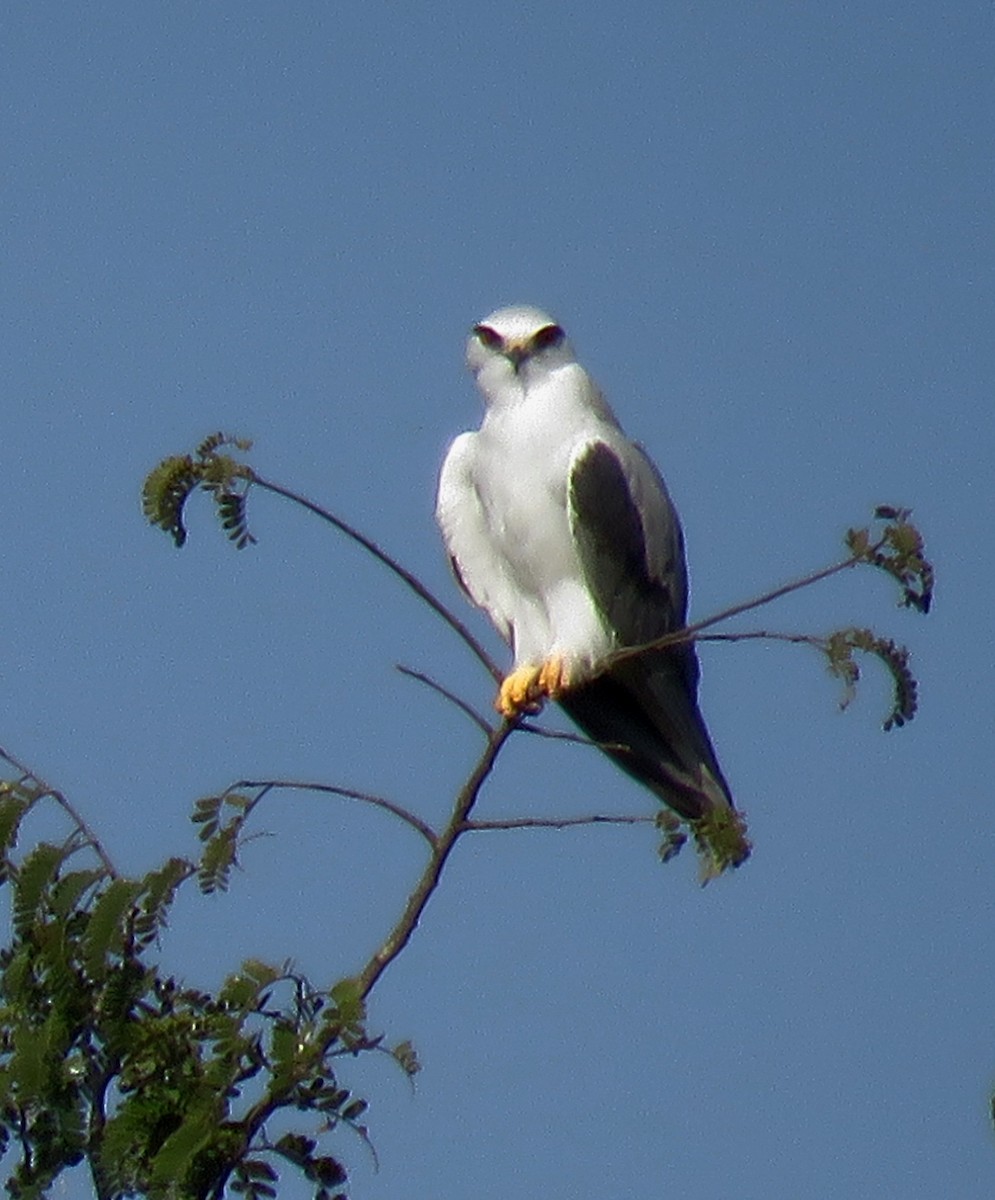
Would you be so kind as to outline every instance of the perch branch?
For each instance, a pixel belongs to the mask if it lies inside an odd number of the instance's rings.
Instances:
[[[471,831],[510,830],[514,829],[537,828],[560,829],[592,825],[620,825],[655,824],[656,817],[643,815],[617,816],[593,814],[595,815],[561,818],[522,818],[475,820],[467,821],[466,828]]]
[[[515,728],[513,723],[505,721],[490,733],[486,747],[458,794],[449,822],[439,834],[431,857],[409,898],[398,921],[385,940],[356,978],[361,997],[366,998],[384,971],[404,949],[411,937],[429,900],[437,887],[448,857],[460,836],[469,829],[467,822],[483,785],[493,768],[498,755]]]
[[[493,727],[477,710],[466,701],[424,673],[400,664],[395,664],[395,668],[403,675],[421,683],[447,700],[467,716],[487,736],[491,735]]]
[[[801,590],[836,574],[867,561],[865,554],[852,554],[843,560],[783,585],[756,598],[727,608],[714,615],[641,645],[617,650],[604,663],[605,669],[625,660],[636,657],[650,650],[660,649],[696,640],[699,632],[746,612],[768,604],[788,594]],[[874,550],[884,544],[880,541]]]

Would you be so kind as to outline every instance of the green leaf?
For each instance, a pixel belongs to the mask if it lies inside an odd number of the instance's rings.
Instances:
[[[340,1115],[343,1120],[351,1122],[359,1118],[368,1108],[368,1102],[361,1099],[354,1101],[341,1111]]]
[[[83,952],[83,962],[88,975],[94,979],[101,979],[107,974],[108,964],[106,960],[110,954],[120,958],[125,955],[129,936],[128,921],[133,903],[141,887],[140,881],[117,879],[110,883],[95,904],[84,941]]]
[[[68,873],[60,878],[53,891],[51,903],[53,915],[59,918],[66,918],[75,908],[80,898],[86,890],[106,876],[106,870],[96,868]]]
[[[41,1097],[47,1086],[50,1065],[46,1058],[46,1042],[43,1030],[33,1029],[21,1023],[13,1032],[13,1054],[9,1066],[10,1076],[17,1090],[18,1101],[22,1105]]]
[[[201,464],[195,464],[189,455],[167,457],[155,467],[145,479],[142,492],[142,506],[145,517],[153,525],[161,528],[171,536],[177,548],[182,547],[186,540],[187,535],[183,520],[183,510],[190,493],[198,486],[204,469]]]
[[[165,1141],[152,1161],[151,1178],[153,1186],[168,1188],[168,1194],[183,1196],[182,1182],[187,1177],[195,1156],[211,1142],[215,1135],[218,1122],[216,1105],[204,1102],[187,1112],[181,1124]]]
[[[240,827],[240,822],[233,820],[216,833],[205,845],[198,867],[198,881],[201,891],[205,894],[227,890],[231,870],[235,863],[237,851],[237,834]]]
[[[337,1010],[337,1020],[347,1027],[353,1028],[359,1025],[365,1017],[365,1006],[358,981],[354,978],[345,978],[334,985],[330,992],[331,997],[335,1003]]]
[[[286,1086],[294,1076],[298,1063],[300,1041],[298,1032],[288,1024],[282,1022],[274,1025],[270,1037],[270,1062],[273,1082],[271,1086],[275,1092]]]
[[[47,891],[54,881],[57,871],[69,853],[65,849],[48,843],[41,843],[25,859],[18,870],[15,885],[14,914],[14,926],[18,936],[25,936],[39,915],[47,897]]]
[[[261,1159],[246,1159],[239,1166],[239,1172],[251,1179],[261,1179],[275,1183],[279,1177],[277,1172],[271,1164]]]
[[[246,1010],[258,1008],[260,994],[283,975],[282,971],[258,959],[247,959],[242,964],[240,971],[227,977],[219,993],[218,1000],[228,1007]]]
[[[873,655],[888,669],[893,684],[893,703],[891,711],[882,725],[885,731],[902,726],[912,719],[917,711],[918,684],[909,667],[909,651],[892,640],[877,636],[871,630],[853,627],[833,632],[824,642],[830,672],[844,681],[844,696],[840,706],[845,709],[852,700],[860,674],[859,667],[852,654],[856,650]]]
[[[173,857],[162,867],[147,874],[141,882],[142,888],[139,898],[134,924],[135,935],[143,945],[153,940],[167,923],[167,916],[179,887],[193,872],[193,866],[185,859]]]
[[[0,852],[6,854],[15,845],[21,821],[31,806],[31,800],[17,793],[9,783],[3,783],[4,793],[0,795]]]
[[[391,1053],[407,1076],[412,1077],[419,1072],[421,1068],[415,1048],[410,1040],[404,1040],[392,1048]]]

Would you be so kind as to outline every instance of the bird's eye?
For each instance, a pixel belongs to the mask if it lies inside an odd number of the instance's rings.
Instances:
[[[550,324],[539,329],[532,337],[532,345],[534,349],[540,351],[557,345],[564,340],[565,334],[561,327],[555,324]]]
[[[484,346],[492,350],[499,350],[503,347],[504,339],[490,327],[482,324],[474,326],[473,332]]]

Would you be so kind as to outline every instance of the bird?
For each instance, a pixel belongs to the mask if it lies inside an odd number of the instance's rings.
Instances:
[[[643,449],[628,439],[596,383],[578,361],[562,326],[544,311],[526,304],[500,308],[471,327],[465,357],[485,405],[480,429],[459,434],[448,448],[439,476],[435,514],[456,580],[471,600],[485,612],[513,653],[513,666],[500,684],[494,707],[511,722],[538,711],[547,699],[557,702],[590,740],[694,829],[711,820],[735,833],[722,839],[716,870],[737,865],[750,853],[742,825],[698,705],[699,661],[692,641],[620,655],[619,651],[641,647],[686,627],[688,584],[683,530],[663,478]]]

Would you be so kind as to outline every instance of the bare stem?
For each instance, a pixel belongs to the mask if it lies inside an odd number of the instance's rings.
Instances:
[[[389,812],[418,832],[434,850],[438,842],[438,836],[432,828],[414,813],[400,805],[383,797],[368,793],[333,785],[311,782],[287,780],[246,780],[237,781],[224,790],[226,794],[246,790],[259,791],[257,801],[270,791],[283,790],[310,791],[359,801]]]
[[[548,729],[531,721],[519,720],[517,728],[526,733],[550,740],[564,741],[596,749],[605,752],[625,752],[631,748],[625,743],[595,741],[582,735],[566,731]]]
[[[362,997],[367,997],[384,971],[404,949],[411,937],[429,900],[437,887],[446,862],[459,837],[470,829],[468,818],[478,798],[481,787],[491,772],[500,751],[515,729],[514,724],[506,721],[491,731],[485,749],[458,794],[450,820],[438,836],[434,850],[397,923],[357,977],[357,983]]]
[[[860,555],[852,555],[830,566],[783,585],[752,600],[732,606],[712,616],[665,635],[648,643],[633,647],[625,647],[614,652],[602,665],[605,670],[622,661],[639,656],[649,650],[660,649],[696,640],[699,632],[740,614],[768,604],[790,593],[801,590],[867,560],[866,552]],[[871,548],[871,553],[883,543]],[[748,635],[736,635],[744,638]]]
[[[50,785],[38,775],[1,747],[0,757],[21,773],[22,777],[33,781],[39,790],[38,799],[49,797],[66,813],[82,836],[83,843],[91,848],[97,856],[108,875],[113,879],[118,878],[118,872],[98,837],[79,812],[63,793]]]
[[[792,644],[807,644],[819,649],[825,649],[826,643],[826,638],[818,635],[796,634],[762,630],[737,633],[723,633],[707,634],[695,640],[702,641],[715,641],[733,642],[755,640],[767,640],[780,641]]]
[[[396,669],[403,675],[421,683],[447,700],[472,720],[475,725],[488,737],[492,731],[492,725],[474,708],[470,704],[426,674],[400,664],[395,664]]]
[[[561,818],[519,818],[467,821],[466,828],[470,831],[481,831],[543,828],[558,829],[594,825],[623,825],[654,824],[656,820],[654,816],[640,815],[622,816],[596,815]]]
[[[247,475],[254,485],[290,500],[303,507],[327,522],[359,545],[384,565],[451,627],[498,683],[503,678],[503,674],[465,624],[414,575],[364,534],[320,505],[281,485],[265,479],[250,469]]]

